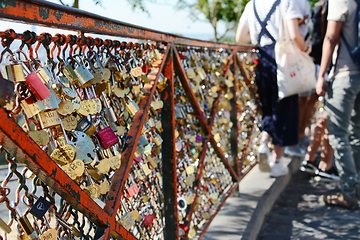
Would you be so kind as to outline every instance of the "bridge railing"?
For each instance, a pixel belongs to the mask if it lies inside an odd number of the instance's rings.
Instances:
[[[200,239],[205,233],[216,214],[229,196],[237,194],[239,181],[257,164],[256,151],[259,139],[259,102],[255,84],[256,50],[253,46],[204,41],[182,37],[136,26],[75,9],[43,1],[15,1],[1,0],[0,18],[61,29],[79,31],[78,35],[25,32],[19,33],[11,29],[0,31],[3,49],[1,56],[2,74],[0,96],[0,150],[9,167],[2,181],[0,197],[5,215],[0,215],[6,223],[0,225],[4,232],[2,238],[18,235],[34,235],[89,239]],[[111,39],[90,37],[92,33],[114,37]],[[133,42],[116,40],[116,37],[138,39]],[[38,56],[42,48],[46,56]]]

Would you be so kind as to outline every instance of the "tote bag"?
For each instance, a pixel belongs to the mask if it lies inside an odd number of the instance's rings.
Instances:
[[[309,55],[299,49],[296,44],[292,41],[290,39],[286,25],[283,17],[285,13],[284,4],[282,3],[280,4],[281,10],[281,23],[279,35],[279,39],[276,43],[275,48],[275,58],[277,66],[277,73],[278,95],[279,99],[280,99],[296,94],[302,93],[314,89],[316,84],[315,65]]]

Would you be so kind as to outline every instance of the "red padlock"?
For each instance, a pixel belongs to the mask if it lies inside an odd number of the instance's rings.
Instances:
[[[148,215],[144,215],[144,224],[149,227],[150,226],[152,225],[154,219],[154,215],[152,214],[146,214]]]
[[[102,123],[103,127],[103,128],[97,131],[96,133],[104,149],[106,149],[115,144],[119,142],[119,138],[117,136],[111,128],[111,127],[105,125],[105,124],[101,119],[99,122],[100,126]]]
[[[179,235],[181,236],[185,236],[185,235],[188,231],[189,230],[187,225],[183,224],[179,224]]]
[[[26,81],[26,83],[29,89],[35,96],[39,101],[41,101],[45,99],[51,95],[51,93],[47,87],[45,86],[43,82],[35,72],[32,72],[25,77]]]
[[[37,74],[36,72],[32,71],[31,67],[31,63],[29,61],[29,66],[27,65],[22,61],[22,65],[26,76],[25,77],[25,81],[29,89],[35,96],[39,101],[41,101],[45,99],[51,95],[51,93],[47,87],[45,85],[41,79]],[[30,70],[29,68],[30,66]]]

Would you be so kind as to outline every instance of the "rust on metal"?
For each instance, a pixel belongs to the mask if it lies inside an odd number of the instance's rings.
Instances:
[[[237,182],[238,180],[238,176],[231,165],[230,164],[226,158],[225,158],[223,153],[221,149],[217,146],[217,142],[215,141],[214,136],[211,135],[210,140],[211,143],[215,151],[221,160],[224,164],[226,168],[230,173],[233,179],[233,182]]]
[[[174,65],[176,74],[179,76],[180,80],[190,102],[194,110],[194,111],[207,134],[211,134],[211,129],[209,129],[205,116],[204,112],[201,109],[198,102],[196,97],[191,87],[190,82],[187,76],[184,68],[182,64],[181,63],[180,57],[175,47],[174,49]]]
[[[205,160],[206,154],[208,150],[208,143],[210,140],[210,136],[209,134],[204,142],[200,157],[199,158],[199,163],[197,172],[196,177],[194,183],[194,191],[195,193],[193,197],[193,201],[190,207],[190,209],[187,215],[186,222],[187,220],[187,226],[189,229],[190,223],[190,219],[194,210],[196,203],[195,199],[197,198],[199,192],[198,189],[200,189],[200,183],[205,165]],[[210,129],[213,127],[215,116],[217,112],[218,106],[220,101],[220,97],[218,97],[213,105],[213,111],[209,121],[209,125]],[[220,92],[219,96],[222,93]]]
[[[43,151],[39,147],[29,136],[29,135],[22,130],[18,124],[11,119],[4,109],[0,108],[0,117],[2,120],[0,123],[0,144],[18,161],[24,164],[43,181],[76,209],[81,212],[97,225],[104,225],[108,222],[109,216],[101,209],[99,205],[92,200],[76,183],[72,181],[68,175]]]
[[[41,0],[25,1],[27,0],[0,0],[0,18],[12,19],[18,21],[28,23],[33,23],[48,27],[65,29],[84,32],[131,38],[141,39],[185,45],[192,46],[215,48],[232,48],[240,50],[250,49],[255,47],[249,45],[229,44],[205,41],[182,37],[169,33],[154,30],[130,24],[101,16],[77,9]]]
[[[151,82],[150,85],[152,85],[149,95],[143,95],[142,100],[139,105],[139,109],[134,116],[132,124],[127,137],[126,144],[128,146],[122,154],[121,160],[122,158],[125,162],[121,164],[120,168],[116,170],[110,186],[110,189],[106,199],[106,204],[104,210],[115,219],[117,211],[120,206],[120,200],[123,195],[124,186],[130,171],[131,166],[133,159],[134,154],[136,150],[137,144],[141,134],[142,129],[147,117],[152,98],[156,89],[157,83],[165,63],[163,60],[157,71],[156,78],[148,78]],[[163,59],[167,57],[171,49],[167,48],[165,53]]]
[[[179,239],[178,222],[177,197],[177,171],[176,157],[175,136],[175,132],[174,89],[174,78],[173,74],[174,70],[173,61],[173,46],[171,46],[171,52],[166,59],[166,64],[164,68],[164,75],[168,80],[168,85],[161,93],[161,98],[164,103],[164,105],[161,111],[161,118],[162,126],[164,130],[162,136],[163,140],[162,149],[162,159],[163,157],[162,170],[163,178],[168,180],[163,181],[163,190],[165,202],[164,203],[165,225],[164,234],[166,239]]]

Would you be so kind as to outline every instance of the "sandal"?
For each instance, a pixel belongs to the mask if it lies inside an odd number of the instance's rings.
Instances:
[[[346,195],[341,192],[339,192],[335,194],[324,195],[322,196],[324,201],[326,205],[330,205],[337,206],[349,209],[356,209],[359,207],[358,204],[358,199],[356,195]]]

